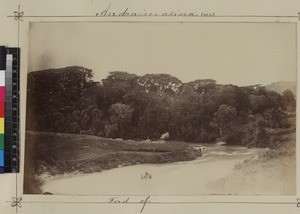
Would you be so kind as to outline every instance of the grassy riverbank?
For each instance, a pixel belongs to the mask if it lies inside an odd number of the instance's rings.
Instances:
[[[209,185],[213,186],[218,194],[243,194],[272,195],[294,195],[296,190],[296,133],[293,132],[286,134],[281,133],[276,136],[279,140],[274,142],[276,148],[272,149],[246,160],[243,162],[236,165],[231,174],[215,182]]]
[[[40,132],[26,132],[26,146],[25,169],[24,192],[35,194],[41,193],[40,185],[42,181],[40,175],[47,175],[52,176],[73,173],[86,173],[99,172],[110,169],[129,165],[151,163],[168,163],[172,162],[193,160],[202,155],[201,152],[195,150],[190,146],[186,144],[178,142],[155,143],[151,142],[140,142],[128,140],[116,140],[86,135],[67,134]]]

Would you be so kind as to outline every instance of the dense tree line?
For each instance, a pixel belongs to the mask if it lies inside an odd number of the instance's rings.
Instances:
[[[74,66],[60,69],[50,69],[28,73],[27,110],[26,130],[32,130],[95,135],[105,137],[131,139],[159,139],[162,133],[169,132],[171,139],[195,142],[211,142],[224,141],[230,144],[236,144],[250,146],[269,146],[270,142],[268,130],[276,128],[286,128],[290,126],[288,117],[294,116],[296,104],[295,96],[289,89],[281,95],[260,85],[241,87],[233,85],[221,85],[210,79],[197,80],[183,84],[179,79],[168,74],[147,74],[143,76],[118,71],[112,72],[99,83],[92,80],[93,74],[91,70],[82,67]]]

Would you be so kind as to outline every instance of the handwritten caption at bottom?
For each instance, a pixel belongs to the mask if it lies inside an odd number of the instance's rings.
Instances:
[[[141,204],[142,208],[141,206],[140,214],[141,213],[144,211],[146,204],[152,203],[150,201],[150,196],[145,197],[147,198],[137,201],[130,201],[130,197],[120,198],[122,197],[110,197],[108,201],[108,203],[115,204]]]

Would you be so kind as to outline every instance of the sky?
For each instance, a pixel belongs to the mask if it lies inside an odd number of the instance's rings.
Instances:
[[[134,22],[130,23],[118,22],[39,22],[30,24],[29,37],[29,51],[28,72],[51,68],[58,68],[76,65],[85,67],[94,70],[94,81],[99,81],[107,76],[109,71],[124,71],[141,75],[149,73],[165,73],[173,75],[183,82],[187,82],[199,79],[214,79],[221,84],[248,85],[261,84],[265,85],[278,81],[296,81],[296,25],[291,23],[174,23]]]

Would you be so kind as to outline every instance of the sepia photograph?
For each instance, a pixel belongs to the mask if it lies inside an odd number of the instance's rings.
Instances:
[[[283,196],[296,194],[296,115],[297,31],[295,23],[191,22],[31,22],[29,26],[29,41],[26,104],[26,126],[25,143],[24,194],[69,195],[143,195],[166,196],[235,195],[242,196]]]

